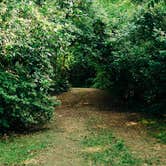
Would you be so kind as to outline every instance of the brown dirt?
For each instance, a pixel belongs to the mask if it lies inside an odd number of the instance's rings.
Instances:
[[[87,124],[92,125],[93,129],[97,130],[102,128],[111,129],[116,137],[123,139],[130,150],[135,156],[144,160],[145,161],[150,159],[152,161],[151,165],[156,166],[166,166],[166,160],[165,158],[166,154],[166,145],[160,143],[155,139],[148,135],[146,127],[139,122],[142,117],[138,113],[120,112],[115,108],[111,107],[111,99],[110,95],[103,91],[91,88],[72,88],[71,91],[63,94],[58,97],[62,102],[62,106],[59,107],[56,111],[56,120],[54,120],[51,126],[51,130],[55,130],[53,129],[58,127],[60,132],[56,132],[55,145],[39,156],[37,159],[39,165],[50,166],[85,166],[91,166],[91,163],[87,163],[81,156],[82,148],[79,143],[82,138],[86,136],[89,132]],[[97,147],[97,149],[86,149],[92,151],[99,151],[101,147]],[[90,122],[93,121],[93,123]]]

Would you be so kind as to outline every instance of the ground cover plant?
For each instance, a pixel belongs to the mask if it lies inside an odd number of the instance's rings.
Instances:
[[[122,140],[118,140],[113,136],[111,131],[106,130],[102,130],[95,133],[93,133],[88,137],[83,140],[82,143],[86,148],[89,148],[89,151],[88,151],[84,154],[87,159],[92,160],[93,165],[109,165],[118,166],[141,165],[141,160],[134,158],[127,148],[126,148],[124,143]],[[94,149],[94,153],[93,151]]]
[[[45,130],[45,133],[41,132],[38,132],[34,134],[27,134],[29,133],[22,135],[13,135],[11,136],[5,135],[1,138],[0,143],[0,163],[4,165],[23,165],[27,163],[33,158],[40,152],[45,149],[49,148],[52,144],[53,136],[54,134],[51,132],[47,130]]]

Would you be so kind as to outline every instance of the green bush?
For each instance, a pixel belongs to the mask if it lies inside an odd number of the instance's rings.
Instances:
[[[82,71],[83,75],[79,75],[79,80],[84,75],[84,78],[88,80],[92,75],[94,78],[95,69],[92,68],[92,61],[88,59],[99,52],[96,45],[100,42],[100,36],[96,33],[94,24],[97,19],[91,9],[92,2],[86,0],[82,1],[77,0],[72,2],[55,0],[57,1],[41,0],[43,1],[29,0],[31,1],[24,0],[23,1],[13,0],[6,4],[4,0],[0,2],[0,55],[0,123],[1,129],[20,129],[36,127],[45,123],[52,117],[54,102],[52,102],[49,96],[49,93],[60,93],[68,90],[69,87],[70,73],[74,73],[71,78],[75,77],[75,70],[86,64],[89,66]]]
[[[93,24],[96,18],[94,12],[93,14],[92,6],[92,2],[85,0],[82,1],[74,0],[72,6],[66,3],[62,6],[68,11],[67,14],[66,21],[71,23],[69,24],[74,25],[75,29],[74,31],[70,32],[70,34],[74,36],[70,46],[70,52],[73,56],[72,62],[70,66],[68,71],[69,79],[70,83],[74,86],[80,86],[80,87],[84,86],[88,86],[92,85],[92,81],[95,75],[95,70],[91,63],[92,63],[90,57],[94,54],[96,53],[95,46],[95,38],[98,38],[97,37],[94,32],[94,29]],[[61,2],[61,4],[63,3],[65,2]]]
[[[76,0],[71,2],[67,0],[68,1],[56,1],[56,6],[58,6],[57,10],[59,15],[58,20],[56,19],[58,23],[62,28],[57,33],[58,40],[57,41],[57,59],[51,60],[52,65],[53,63],[55,76],[52,80],[55,80],[54,84],[52,88],[54,92],[59,93],[65,91],[69,88],[69,82],[74,86],[87,86],[89,78],[94,77],[94,71],[90,72],[92,68],[89,59],[90,55],[94,54],[94,39],[95,37],[93,25],[94,19],[94,15],[91,8],[92,2],[88,2],[87,0],[80,1]],[[58,79],[57,83],[55,78],[59,78]],[[52,20],[54,16],[51,16]],[[57,89],[54,87],[60,87]],[[86,64],[86,67],[83,66]]]
[[[142,7],[133,15],[133,19],[129,19],[128,22],[118,29],[115,29],[111,35],[110,45],[113,49],[107,56],[105,61],[97,63],[98,72],[95,85],[100,88],[109,89],[121,99],[131,103],[135,102],[140,103],[146,108],[150,111],[157,113],[165,113],[165,103],[166,87],[164,83],[166,78],[166,58],[166,28],[165,30],[166,21],[165,16],[166,16],[164,4],[161,2],[150,8]]]
[[[42,15],[37,9],[36,5],[31,1],[11,1],[10,3],[6,3],[0,2],[0,13],[1,11],[0,20],[0,30],[1,28],[0,37],[0,95],[0,126],[1,130],[8,129],[19,129],[35,127],[42,125],[48,121],[52,116],[54,103],[48,96],[48,91],[52,82],[50,78],[53,72],[53,68],[50,61],[50,56],[54,56],[54,52],[52,51],[54,48],[53,41],[56,42],[54,38],[55,35],[51,29],[51,25]]]
[[[164,0],[157,1],[153,0],[149,2],[134,3],[129,0],[123,1],[104,1],[98,0],[98,3],[87,0],[62,1],[58,0],[53,1],[45,0],[11,0],[7,3],[2,0],[0,3],[0,98],[0,126],[1,130],[8,129],[19,129],[35,127],[39,126],[47,122],[51,117],[54,109],[53,107],[57,102],[54,103],[49,96],[50,93],[60,93],[68,90],[71,84],[77,86],[91,86],[94,82],[96,87],[112,90],[119,98],[130,102],[137,101],[151,110],[155,112],[163,113],[166,101],[164,97],[166,94],[165,88],[166,70],[165,60],[166,54],[166,15],[165,11]],[[107,5],[104,12],[97,4]]]

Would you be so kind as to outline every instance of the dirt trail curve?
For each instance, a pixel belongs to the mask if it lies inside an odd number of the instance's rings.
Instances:
[[[158,161],[156,160],[161,160],[162,166],[166,165],[166,159],[165,161],[166,151],[166,146],[157,142],[157,141],[148,135],[146,130],[144,126],[139,123],[140,115],[136,113],[132,113],[116,111],[116,109],[111,106],[111,99],[110,95],[103,91],[91,88],[72,88],[71,91],[64,93],[58,97],[62,102],[62,106],[56,109],[55,118],[51,125],[51,130],[55,130],[56,133],[55,138],[55,146],[51,147],[48,151],[43,153],[38,159],[39,165],[48,166],[91,166],[92,164],[84,160],[81,156],[82,148],[79,142],[84,137],[89,134],[88,133],[87,119],[97,117],[101,119],[100,123],[96,123],[95,128],[110,128],[114,133],[118,137],[124,140],[126,145],[127,145],[134,155],[141,158],[145,160],[150,158],[155,161],[151,165],[158,166]]]

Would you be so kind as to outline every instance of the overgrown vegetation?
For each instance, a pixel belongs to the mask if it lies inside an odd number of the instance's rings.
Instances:
[[[155,1],[153,2],[145,1],[141,3],[137,3],[129,1],[99,1],[101,5],[102,5],[106,8],[106,12],[109,16],[109,23],[108,28],[112,30],[109,32],[110,38],[106,41],[109,41],[109,47],[113,50],[104,52],[99,57],[104,58],[100,61],[96,61],[97,71],[97,75],[95,82],[96,87],[99,87],[104,89],[108,89],[118,97],[122,100],[131,104],[136,102],[142,105],[144,111],[149,111],[152,113],[165,114],[165,101],[166,87],[165,83],[166,75],[166,68],[165,64],[166,60],[166,27],[165,29],[166,21],[166,6],[164,1]]]
[[[90,1],[86,0],[80,1],[76,0],[72,1],[67,0],[63,1],[55,0],[56,1],[42,0],[44,1],[26,0],[21,1],[15,0],[6,2],[2,0],[0,3],[0,68],[0,129],[13,129],[30,128],[42,125],[50,119],[54,110],[53,107],[57,102],[53,102],[49,96],[52,93],[60,93],[67,90],[71,86],[87,87],[92,86],[108,90],[114,93],[115,97],[129,104],[138,103],[144,110],[159,114],[165,114],[165,102],[166,88],[165,84],[166,74],[166,58],[166,6],[164,0],[156,1],[144,1],[126,0],[122,1],[102,0]]]
[[[0,81],[1,85],[0,92],[0,126],[1,130],[12,129],[17,129],[32,128],[46,123],[51,117],[54,109],[53,106],[58,102],[52,102],[49,93],[59,93],[68,90],[69,86],[69,70],[71,74],[84,59],[86,64],[87,58],[84,56],[88,54],[90,55],[93,49],[93,40],[95,37],[93,26],[93,15],[90,11],[90,2],[82,1],[77,1],[71,2],[67,0],[65,1],[32,1],[23,0],[23,1],[14,0],[9,2],[1,1],[0,4],[0,26],[1,30],[0,37],[1,41],[0,46]],[[88,75],[84,77],[88,79]],[[72,65],[76,67],[71,67]]]
[[[1,83],[0,92],[0,129],[16,129],[29,128],[43,124],[51,118],[53,110],[54,110],[53,106],[54,104],[48,96],[48,91],[51,84],[51,78],[53,70],[49,56],[54,56],[53,50],[55,46],[52,41],[54,39],[55,33],[52,33],[51,26],[48,21],[47,21],[34,3],[30,1],[15,1],[6,2],[0,1],[0,30],[1,28],[0,37],[1,41],[0,46],[0,85]]]
[[[124,103],[137,109],[142,111],[148,115],[159,115],[154,119],[148,118],[142,120],[142,124],[146,125],[151,135],[155,137],[162,143],[166,144],[165,121],[160,121],[159,117],[165,118],[166,110],[166,11],[166,0],[53,0],[0,0],[0,134],[1,138],[0,143],[0,162],[7,165],[16,164],[21,164],[25,161],[32,158],[37,152],[50,145],[55,136],[47,131],[36,135],[22,136],[14,136],[9,137],[5,133],[12,131],[24,131],[37,129],[45,124],[52,118],[55,106],[59,104],[58,100],[53,95],[68,91],[70,87],[96,87],[111,92],[112,96],[118,104]],[[86,151],[86,157],[92,161],[94,165],[100,164],[109,165],[140,165],[143,163],[138,159],[134,158],[123,142],[115,138],[109,130],[95,133],[85,138],[82,143]],[[152,164],[150,160],[145,163]],[[71,98],[67,101],[71,102]]]

